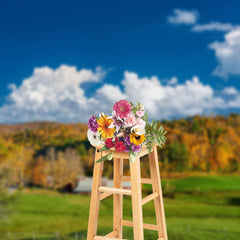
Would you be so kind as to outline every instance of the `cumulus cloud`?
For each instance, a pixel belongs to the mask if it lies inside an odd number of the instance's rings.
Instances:
[[[199,24],[195,25],[192,29],[192,31],[198,32],[211,31],[219,31],[226,32],[231,30],[235,28],[234,27],[232,24],[228,23],[212,22],[205,24]]]
[[[91,114],[97,114],[101,112],[111,113],[112,104],[121,99],[127,99],[134,102],[139,101],[145,105],[151,118],[159,119],[176,117],[207,113],[212,112],[218,109],[223,109],[229,107],[240,107],[240,95],[238,91],[231,87],[225,88],[219,96],[215,93],[211,86],[202,84],[197,75],[181,84],[179,84],[177,78],[173,77],[164,85],[160,79],[156,76],[146,77],[139,77],[137,73],[125,71],[121,86],[104,83],[103,79],[106,73],[100,68],[93,70],[82,69],[78,71],[76,67],[63,65],[54,70],[48,67],[36,68],[31,76],[23,80],[22,84],[18,87],[13,84],[9,86],[12,91],[8,97],[8,101],[0,108],[0,122],[21,122],[39,120],[46,120],[67,122],[72,121],[77,121],[86,122]],[[97,82],[101,84],[90,96],[85,91],[81,84],[87,82]],[[232,94],[231,99],[227,100],[223,98],[223,94]]]
[[[219,64],[216,68],[213,73],[218,76],[226,79],[227,78],[231,75],[239,75],[240,73],[240,27],[234,29],[228,33],[224,35],[224,41],[221,42],[217,41],[214,42],[209,45],[210,49],[214,50],[217,59],[219,63]]]
[[[225,104],[223,99],[219,97],[215,97],[213,89],[207,85],[203,85],[196,76],[182,84],[177,85],[173,86],[163,86],[160,81],[157,77],[146,78],[139,78],[136,73],[125,72],[125,76],[122,82],[124,86],[125,92],[130,100],[134,101],[141,100],[142,103],[146,105],[146,108],[150,110],[149,112],[151,117],[156,118],[170,118],[176,116],[185,116],[197,114],[202,114],[202,113],[211,111],[215,108],[219,106],[223,106]]]
[[[194,26],[190,29],[194,32],[218,31],[223,32],[227,32],[224,37],[224,41],[220,42],[221,41],[216,41],[210,44],[208,47],[214,51],[218,62],[218,66],[214,69],[213,74],[222,78],[228,79],[230,75],[240,75],[240,26],[231,24],[232,23],[211,22],[203,24],[197,22],[199,14],[197,11],[190,11],[178,9],[174,9],[172,15],[167,18],[169,23],[178,25],[183,24],[193,25]]]
[[[238,94],[238,92],[236,88],[232,87],[227,87],[223,89],[222,92],[224,94],[230,95],[234,95]]]
[[[194,24],[196,23],[198,18],[199,14],[197,11],[193,10],[189,11],[190,10],[178,9],[174,9],[172,15],[168,16],[167,20],[169,23],[178,25],[183,24],[189,25]]]
[[[178,78],[174,76],[168,81],[168,85],[176,85],[178,82]]]
[[[63,65],[55,70],[48,67],[36,68],[31,76],[23,80],[22,84],[17,88],[13,83],[9,86],[12,91],[8,98],[8,102],[0,108],[0,122],[40,120],[57,120],[61,121],[70,120],[77,120],[79,118],[84,119],[84,114],[87,114],[94,108],[95,100],[86,98],[85,93],[81,86],[82,83],[91,82],[100,82],[104,77],[106,73],[99,67],[95,69],[95,71],[84,69],[78,71],[76,67],[66,66],[68,65]]]

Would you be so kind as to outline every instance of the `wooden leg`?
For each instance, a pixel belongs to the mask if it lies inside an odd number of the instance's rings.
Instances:
[[[97,163],[94,165],[93,180],[92,185],[91,198],[89,216],[88,229],[87,240],[93,240],[95,235],[97,234],[97,230],[98,218],[99,209],[100,199],[99,188],[102,182],[103,162],[99,162],[101,163]],[[96,150],[95,151],[95,162],[99,159],[100,159],[102,154]]]
[[[158,228],[158,233],[159,239],[163,238],[163,240],[167,240],[167,233],[166,226],[164,209],[161,184],[160,178],[160,174],[158,162],[157,148],[155,147],[154,146],[153,152],[150,154],[149,159],[150,168],[152,183],[153,192],[158,192],[159,194],[160,195],[156,198],[154,200],[155,207],[156,217]]]
[[[141,182],[140,163],[140,159],[138,156],[133,163],[130,162],[131,185],[132,193],[132,208],[133,222],[134,240],[143,240],[144,238],[143,227],[143,223],[142,204],[142,195]]]
[[[121,224],[123,212],[123,195],[121,194],[114,194],[113,197],[113,230],[116,230],[118,233],[116,237],[123,239],[122,238],[122,226]],[[120,178],[123,174],[123,159],[114,159],[114,182],[114,188],[122,188],[123,186],[122,182]]]

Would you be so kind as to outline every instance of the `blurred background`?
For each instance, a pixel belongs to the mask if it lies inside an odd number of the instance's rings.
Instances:
[[[222,1],[190,0],[146,1],[56,1],[0,0],[0,226],[0,239],[7,240],[86,239],[93,167],[94,151],[87,139],[87,121],[90,116],[102,112],[111,114],[112,104],[121,99],[126,99],[135,103],[139,100],[144,105],[151,119],[157,120],[167,131],[167,142],[164,148],[158,150],[159,163],[161,174],[166,218],[169,240],[238,240],[240,235],[240,53],[240,2],[236,0]],[[98,232],[101,236],[110,232],[112,228],[112,196],[101,202]],[[156,223],[153,203],[149,203],[143,207],[145,223]],[[103,184],[112,187],[112,162],[107,162],[105,166]],[[124,219],[131,219],[131,197],[124,197]],[[149,176],[148,160],[144,157],[141,161],[142,177]],[[145,239],[150,240],[157,239],[157,233],[145,230]],[[133,239],[132,228],[124,227],[124,238]],[[151,186],[143,184],[143,196],[152,192]],[[124,161],[125,176],[129,174],[128,162]]]

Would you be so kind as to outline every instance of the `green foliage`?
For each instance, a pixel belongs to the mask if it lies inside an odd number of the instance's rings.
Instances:
[[[113,154],[112,152],[104,156],[95,162],[98,163],[106,160],[110,160],[108,161],[112,160]]]
[[[189,157],[188,149],[187,148],[186,144],[182,143],[177,140],[176,140],[170,144],[167,148],[168,148],[168,156],[169,162],[174,164],[176,169],[179,171],[183,171],[186,167]]]
[[[155,121],[153,119],[151,123],[146,123],[145,129],[146,131],[145,138],[146,136],[146,145],[149,153],[151,153],[152,148],[154,144],[155,143],[156,143],[162,148],[166,141],[166,135],[167,131],[164,130],[163,126],[160,126],[158,129],[157,122],[153,122]]]
[[[169,240],[206,240],[213,239],[224,240],[222,239],[234,240],[238,239],[240,234],[239,221],[240,214],[239,209],[239,205],[240,191],[229,191],[228,184],[235,186],[231,188],[235,190],[240,178],[230,178],[223,176],[219,176],[219,181],[224,183],[221,191],[218,192],[219,182],[213,180],[214,178],[202,176],[203,177],[190,178],[175,180],[169,180],[170,186],[176,186],[174,193],[174,199],[164,198],[164,204],[168,233]],[[79,232],[79,236],[81,240],[86,239],[89,213],[90,199],[90,195],[80,195],[60,194],[52,191],[33,189],[22,193],[12,207],[12,212],[9,216],[9,221],[1,225],[0,232],[0,238],[7,239],[7,233],[10,232],[12,239],[31,239],[34,231],[36,234],[36,240],[45,239],[55,239],[55,233],[57,232],[69,240],[76,239],[73,237],[67,237],[70,233]],[[112,231],[112,197],[110,197],[100,202],[100,208],[98,230],[98,234],[103,236]],[[178,189],[185,189],[193,182],[192,190],[198,184],[202,190],[209,180],[216,192],[204,191],[197,195],[192,194],[188,192],[179,192]],[[149,223],[155,223],[154,202],[152,201],[143,206],[144,219]],[[131,198],[124,197],[123,200],[123,211],[124,219],[128,220],[132,220],[132,205]],[[157,239],[157,232],[145,230],[145,240],[150,240]],[[133,239],[132,228],[123,228],[123,238],[129,239]],[[45,233],[49,233],[45,238],[38,236]],[[19,233],[24,237],[19,238]],[[144,197],[147,195],[143,192]]]

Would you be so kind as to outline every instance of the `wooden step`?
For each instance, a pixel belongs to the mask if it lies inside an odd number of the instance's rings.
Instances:
[[[143,199],[142,200],[142,205],[143,205],[154,199],[160,195],[156,192],[155,192],[149,195]]]
[[[151,178],[141,178],[141,183],[150,184],[152,184],[152,182]],[[126,181],[130,182],[131,180],[130,176],[122,176],[120,177],[121,181]]]
[[[158,231],[158,226],[156,225],[151,224],[143,223],[143,228],[146,229]],[[133,223],[132,221],[122,220],[121,223],[121,225],[131,227],[133,227]]]
[[[110,237],[100,236],[94,236],[94,240],[126,240],[128,239],[116,238]]]
[[[99,191],[101,192],[115,194],[131,195],[132,195],[132,193],[130,189],[115,188],[111,187],[99,187]]]

